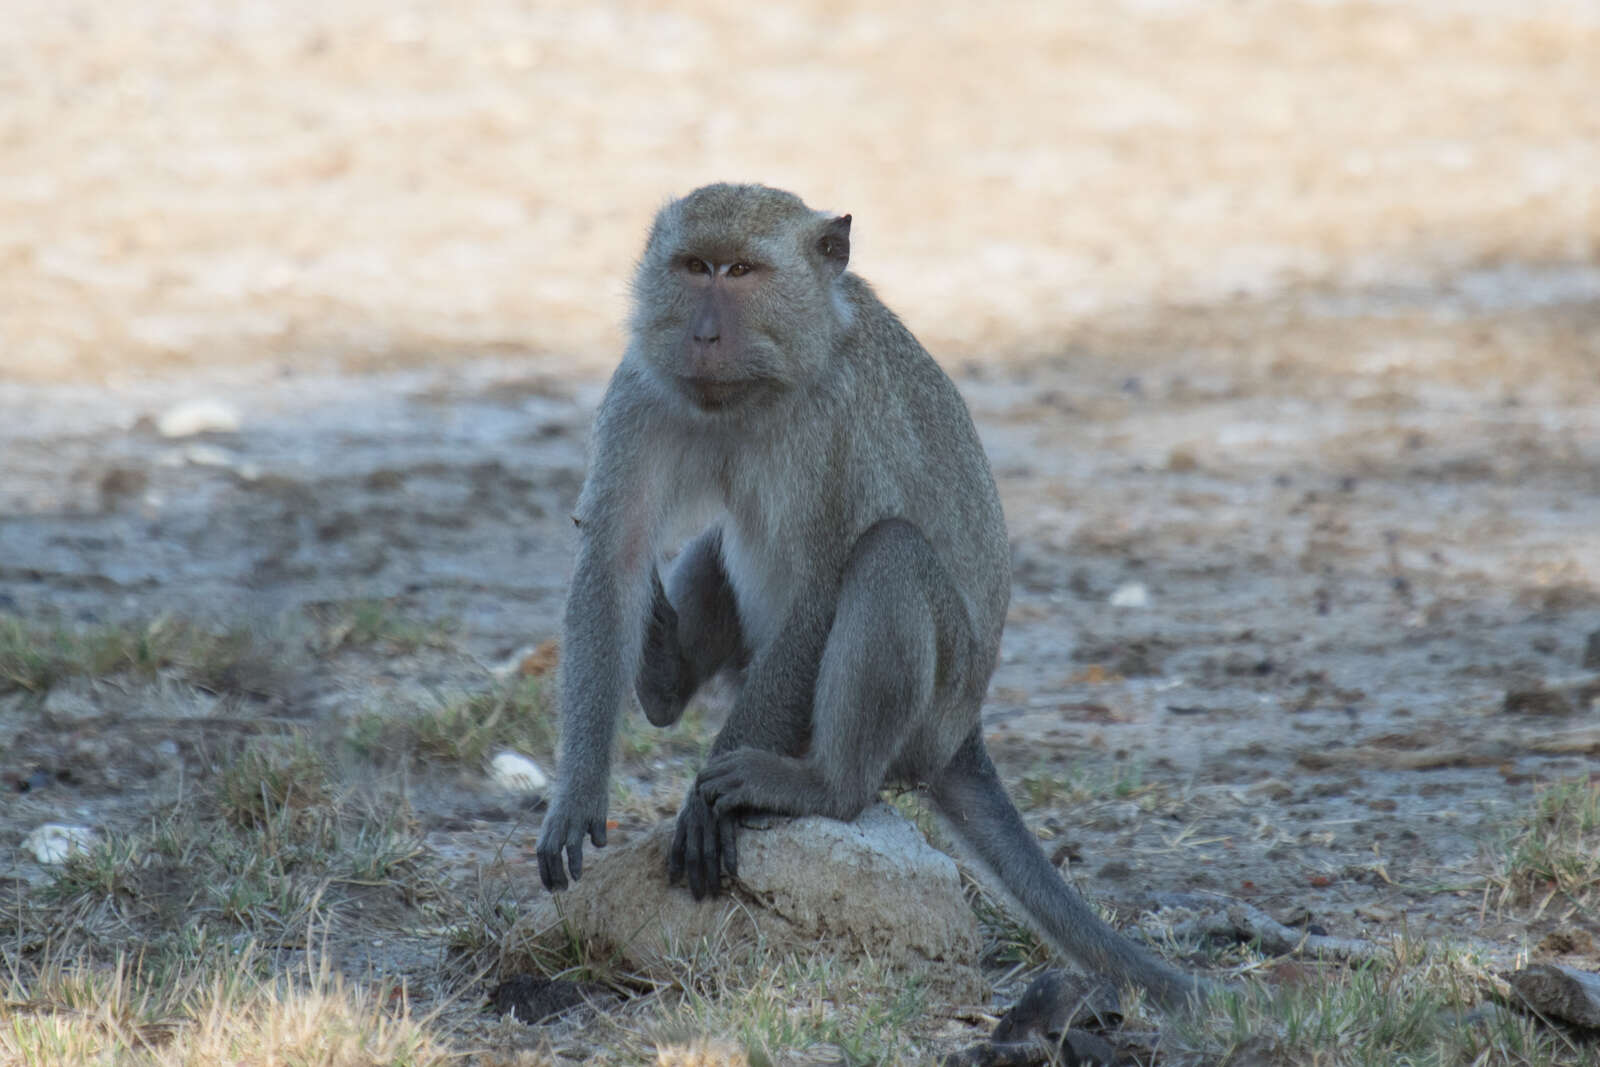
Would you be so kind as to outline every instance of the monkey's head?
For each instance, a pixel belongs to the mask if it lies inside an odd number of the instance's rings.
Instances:
[[[850,306],[838,289],[849,258],[850,217],[814,211],[793,194],[758,185],[719,184],[703,187],[663,208],[656,217],[633,284],[632,350],[673,390],[703,413],[731,412],[770,401],[820,375],[827,366],[839,332],[850,324]]]

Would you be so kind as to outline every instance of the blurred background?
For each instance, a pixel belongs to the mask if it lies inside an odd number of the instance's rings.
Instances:
[[[129,373],[251,363],[366,368],[524,353],[556,371],[604,372],[617,359],[628,277],[650,216],[664,200],[711,180],[754,180],[791,188],[817,207],[855,214],[854,263],[944,361],[1058,354],[1096,328],[1160,328],[1163,312],[1271,299],[1310,288],[1347,293],[1338,309],[1293,302],[1295,315],[1415,310],[1403,292],[1428,287],[1455,301],[1514,309],[1600,301],[1600,8],[1588,0],[1343,2],[893,3],[472,2],[421,6],[366,0],[127,4],[8,0],[0,33],[0,368],[9,380],[108,381]],[[1334,348],[1268,357],[1376,367],[1433,357]]]

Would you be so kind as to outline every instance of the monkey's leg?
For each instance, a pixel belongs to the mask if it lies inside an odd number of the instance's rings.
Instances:
[[[721,529],[714,527],[700,534],[679,554],[664,588],[657,571],[652,570],[652,593],[636,690],[648,720],[659,727],[676,723],[696,691],[726,665],[743,660],[747,655],[735,597],[721,556]],[[676,884],[686,874],[694,898],[720,891],[720,872],[725,868],[731,876],[738,869],[734,821],[718,821],[692,788],[681,810],[668,858],[669,882]],[[738,728],[737,707],[719,738]]]
[[[698,688],[729,664],[744,664],[750,657],[722,556],[721,530],[713,527],[694,539],[678,557],[664,586],[655,575],[636,690],[649,720],[660,727],[675,723]],[[810,681],[815,669],[805,670],[807,619],[802,612],[783,637],[750,666],[743,689],[714,744],[713,752],[745,743],[770,745],[782,751],[799,751],[808,728]],[[686,877],[694,898],[721,891],[721,872],[737,873],[735,822],[717,819],[692,788],[681,811],[668,856],[669,881],[675,884]],[[794,692],[799,690],[806,704],[798,715],[792,709]]]
[[[665,588],[656,569],[651,570],[652,593],[636,687],[638,697],[649,722],[662,728],[676,723],[696,691],[720,669],[743,655],[743,639],[735,599],[721,559],[721,531],[714,527],[700,534],[678,555]]]
[[[696,788],[720,819],[743,810],[852,819],[876,796],[889,770],[907,745],[936,747],[937,724],[932,721],[937,685],[958,685],[969,674],[962,659],[970,654],[970,623],[948,575],[919,529],[897,518],[877,523],[859,539],[845,568],[814,691],[813,732],[810,749],[802,758],[748,746],[714,756],[699,777]]]

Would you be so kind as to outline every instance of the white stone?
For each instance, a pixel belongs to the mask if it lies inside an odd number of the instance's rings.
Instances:
[[[234,408],[220,401],[209,399],[203,399],[181,403],[163,413],[157,420],[157,430],[163,437],[172,438],[184,437],[211,432],[236,432],[240,426],[240,417]]]
[[[59,722],[96,719],[104,713],[90,694],[72,683],[52,687],[46,695],[42,708],[46,715]]]
[[[1147,587],[1142,582],[1129,582],[1120,586],[1110,594],[1108,602],[1111,606],[1121,608],[1145,608],[1149,606],[1151,598]]]
[[[955,861],[927,843],[916,828],[881,802],[850,823],[818,817],[776,821],[769,829],[741,828],[738,838],[739,879],[732,892],[695,902],[685,887],[667,885],[666,855],[675,828],[671,818],[629,840],[603,849],[587,848],[582,879],[560,895],[540,894],[518,933],[537,941],[574,935],[638,973],[666,978],[694,946],[760,946],[767,954],[831,952],[921,972],[933,983],[967,997],[981,995],[984,983],[976,967],[981,941],[975,916],[965,901]]]
[[[510,791],[525,793],[539,793],[548,786],[548,777],[534,761],[518,753],[508,750],[496,754],[491,761],[491,777],[495,784]]]
[[[184,448],[183,456],[190,465],[199,466],[226,468],[232,465],[232,457],[225,451],[212,445],[200,444],[192,444]]]
[[[63,824],[48,823],[40,826],[28,834],[24,841],[24,848],[32,852],[38,862],[45,865],[54,865],[62,863],[74,853],[86,852],[94,844],[94,832],[87,827]]]

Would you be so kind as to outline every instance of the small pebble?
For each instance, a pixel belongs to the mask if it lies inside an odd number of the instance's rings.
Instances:
[[[163,413],[156,421],[156,429],[163,437],[170,438],[186,437],[206,433],[230,433],[238,431],[241,422],[237,410],[217,400],[197,400],[179,404]]]
[[[73,854],[88,851],[94,841],[94,832],[88,827],[48,823],[40,826],[28,834],[24,841],[24,847],[32,853],[41,865],[54,865],[62,863]]]
[[[548,777],[534,761],[516,752],[504,751],[493,757],[491,764],[491,779],[500,787],[519,793],[537,793],[548,787]]]
[[[1114,607],[1135,609],[1149,607],[1151,598],[1148,589],[1142,582],[1129,582],[1120,586],[1112,592],[1108,599],[1108,603]]]

